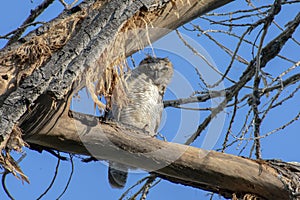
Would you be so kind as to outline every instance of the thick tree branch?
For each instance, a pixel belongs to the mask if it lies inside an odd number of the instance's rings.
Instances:
[[[76,113],[72,113],[70,117],[66,115],[61,118],[54,127],[46,127],[37,134],[33,135],[26,139],[27,142],[66,152],[78,154],[90,155],[102,160],[112,160],[143,169],[170,181],[215,192],[223,195],[228,198],[234,193],[240,196],[250,193],[268,199],[289,199],[289,193],[286,189],[283,181],[287,181],[286,177],[279,178],[277,171],[272,168],[265,162],[257,162],[257,161],[212,151],[208,151],[184,145],[161,141],[147,136],[140,130],[135,130],[131,128],[121,126],[114,123],[99,123],[99,119],[95,117]]]
[[[173,100],[168,100],[164,101],[164,107],[177,107],[181,105],[198,102],[205,102],[211,99],[224,96],[226,92],[230,92],[230,88],[226,88],[225,91],[215,91],[203,92],[203,94],[186,98],[181,98]],[[272,86],[261,89],[260,90],[260,95],[262,96],[277,89],[283,89],[289,86],[297,83],[300,79],[300,74],[295,74],[285,80],[283,80],[279,81],[279,83]],[[245,96],[241,99],[247,98]],[[249,96],[250,94],[245,95]]]

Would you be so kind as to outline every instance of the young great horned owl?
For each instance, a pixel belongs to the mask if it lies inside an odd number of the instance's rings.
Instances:
[[[163,96],[167,86],[171,80],[173,73],[173,68],[171,62],[166,58],[156,58],[148,56],[148,57],[141,61],[138,67],[132,70],[130,73],[126,74],[125,78],[127,86],[126,90],[128,102],[125,106],[120,107],[117,105],[112,104],[112,117],[119,122],[145,130],[152,136],[154,136],[160,124],[163,108]],[[108,175],[111,186],[117,188],[123,188],[126,183],[128,166],[119,163],[111,162],[110,161]]]

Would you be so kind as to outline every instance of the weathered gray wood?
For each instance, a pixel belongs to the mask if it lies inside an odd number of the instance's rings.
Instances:
[[[232,197],[233,193],[241,197],[246,194],[253,194],[268,199],[289,199],[289,193],[286,189],[282,181],[286,178],[278,176],[278,172],[263,161],[258,161],[213,151],[209,151],[179,144],[161,141],[144,135],[140,130],[135,130],[114,124],[99,123],[98,118],[91,116],[73,113],[72,117],[66,116],[62,116],[56,125],[47,127],[38,134],[26,138],[27,142],[32,143],[66,152],[69,152],[77,154],[90,155],[99,159],[118,161],[124,164],[140,168],[153,173],[167,180],[178,183],[215,192],[227,197]]]

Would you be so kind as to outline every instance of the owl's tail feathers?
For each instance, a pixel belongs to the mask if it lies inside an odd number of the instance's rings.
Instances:
[[[111,187],[116,188],[120,188],[118,189],[124,188],[125,185],[127,180],[128,172],[128,167],[122,164],[113,162],[110,162],[109,164],[108,175],[108,179],[111,186]]]

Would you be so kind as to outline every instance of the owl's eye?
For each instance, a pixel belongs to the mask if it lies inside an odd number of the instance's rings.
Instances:
[[[168,71],[170,70],[167,68],[164,68],[161,70],[165,72]]]

